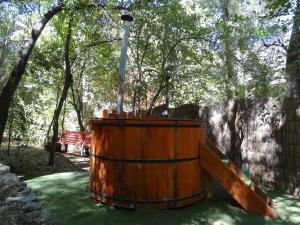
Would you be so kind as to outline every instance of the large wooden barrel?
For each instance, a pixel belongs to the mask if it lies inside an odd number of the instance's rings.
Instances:
[[[205,121],[159,120],[103,119],[91,120],[92,140],[92,145],[90,167],[90,189],[92,197],[99,201],[115,206],[128,207],[140,207],[173,208],[180,207],[194,203],[200,200],[204,197],[205,185],[205,173],[200,166],[199,155],[199,148],[200,142],[205,143]]]

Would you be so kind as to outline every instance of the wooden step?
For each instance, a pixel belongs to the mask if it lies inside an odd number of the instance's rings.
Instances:
[[[219,156],[223,154],[217,154],[216,151],[217,148],[211,149],[208,145],[200,143],[200,162],[203,168],[216,180],[224,187],[227,191],[245,210],[249,212],[263,215],[275,218],[279,215],[271,208],[268,199],[264,193],[241,171],[230,160],[228,164],[227,161],[219,157]]]

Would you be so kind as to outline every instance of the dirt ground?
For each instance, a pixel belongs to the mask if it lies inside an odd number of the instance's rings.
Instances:
[[[4,143],[0,149],[0,162],[10,166],[12,172],[16,174],[23,180],[32,179],[32,178],[55,173],[88,170],[89,166],[89,157],[80,157],[80,152],[78,149],[74,148],[67,153],[63,152],[57,152],[55,156],[55,165],[52,167],[48,165],[49,153],[43,149],[32,147],[24,147],[12,146],[9,155],[7,153],[7,147]]]

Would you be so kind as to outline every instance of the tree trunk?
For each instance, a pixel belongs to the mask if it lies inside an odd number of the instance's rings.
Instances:
[[[74,109],[76,112],[78,122],[79,128],[80,126],[80,131],[85,131],[85,128],[83,124],[83,92],[82,81],[84,73],[86,62],[86,60],[85,60],[82,66],[79,76],[78,89],[77,87],[76,92],[75,94],[74,87],[74,83],[72,83],[71,88],[72,96],[72,100],[71,104],[73,105]],[[77,96],[77,100],[76,99]],[[77,92],[77,95],[76,94]]]
[[[66,105],[67,101],[64,102],[63,116],[61,126],[63,132],[65,130],[64,126],[65,120],[66,109]]]
[[[53,117],[51,121],[51,122],[48,127],[45,139],[44,140],[44,147],[47,152],[49,149],[50,134],[51,129],[53,124]]]
[[[286,76],[285,95],[286,97],[291,98],[291,97],[296,98],[300,97],[300,57],[299,59],[300,53],[300,0],[297,0],[297,5],[294,18],[293,19],[293,27],[286,58]]]
[[[13,119],[12,119],[9,124],[8,133],[8,145],[7,152],[7,156],[10,156],[11,140],[11,135],[12,129]]]
[[[70,55],[70,49],[71,41],[72,29],[73,15],[73,11],[71,11],[70,16],[68,27],[66,40],[64,57],[65,59],[65,78],[63,90],[58,104],[57,107],[54,112],[53,119],[53,134],[51,142],[51,148],[48,165],[53,167],[54,163],[54,159],[56,148],[58,138],[59,118],[65,99],[66,100],[69,88],[72,85],[73,77],[71,70]]]
[[[44,138],[44,142],[45,150],[47,151],[49,150],[48,147],[50,139],[50,133],[53,123],[53,117],[48,127],[45,139]],[[57,89],[56,103],[55,108],[57,108],[59,101],[59,92]],[[59,87],[58,88],[59,90]]]
[[[76,113],[78,122],[80,129],[80,131],[84,132],[85,130],[85,128],[82,121],[82,115],[81,110],[76,110]]]
[[[228,121],[228,125],[230,130],[230,145],[228,153],[227,153],[230,160],[231,160],[241,168],[242,164],[241,146],[244,136],[244,134],[242,128],[242,119],[241,112],[242,104],[239,98],[235,98],[231,101],[233,101],[233,105],[230,109],[230,113],[226,120]]]
[[[48,147],[50,139],[50,133],[53,123],[53,116],[52,119],[48,127],[45,139],[44,138],[44,142],[45,150],[48,151],[51,149],[48,149]],[[55,102],[55,108],[57,108],[59,99],[59,91],[60,89],[61,88],[57,87],[57,92]]]
[[[13,96],[25,71],[26,66],[31,53],[33,48],[34,48],[35,44],[44,28],[48,22],[52,17],[58,13],[63,10],[63,5],[62,1],[58,1],[58,3],[51,7],[49,11],[43,15],[42,19],[33,27],[31,32],[31,36],[27,42],[19,58],[12,71],[8,80],[1,93],[0,98],[0,147],[1,145],[3,136],[8,116],[8,113]]]
[[[80,131],[85,131],[85,127],[83,126],[82,117],[82,106],[83,104],[81,98],[80,93],[77,94],[77,104],[76,102],[76,98],[74,88],[72,83],[71,88],[73,101],[72,104],[76,113],[79,127],[80,127]]]
[[[234,65],[233,58],[232,41],[233,39],[231,38],[230,31],[228,27],[228,22],[230,21],[229,6],[230,0],[222,0],[221,5],[222,3],[222,9],[223,13],[222,18],[224,27],[223,31],[224,35],[223,39],[225,47],[225,61],[226,69],[227,73],[225,79],[225,85],[227,100],[231,99],[233,96],[231,89],[232,82],[234,81]]]
[[[166,86],[162,83],[161,83],[155,95],[152,99],[149,105],[149,108],[145,111],[148,113],[150,113],[156,102],[159,96],[165,87]]]
[[[136,112],[136,106],[137,92],[136,88],[137,89],[136,85],[135,84],[133,88],[133,93],[132,106],[132,110],[135,114]]]

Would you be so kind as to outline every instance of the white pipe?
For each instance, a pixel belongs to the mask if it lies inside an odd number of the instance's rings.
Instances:
[[[133,19],[130,17],[124,20],[122,16],[123,22],[123,27],[122,42],[122,46],[120,58],[120,64],[118,76],[118,80],[117,101],[116,108],[117,114],[120,114],[123,110],[123,85],[125,77],[126,66],[127,50],[128,46],[129,28],[130,21]]]

